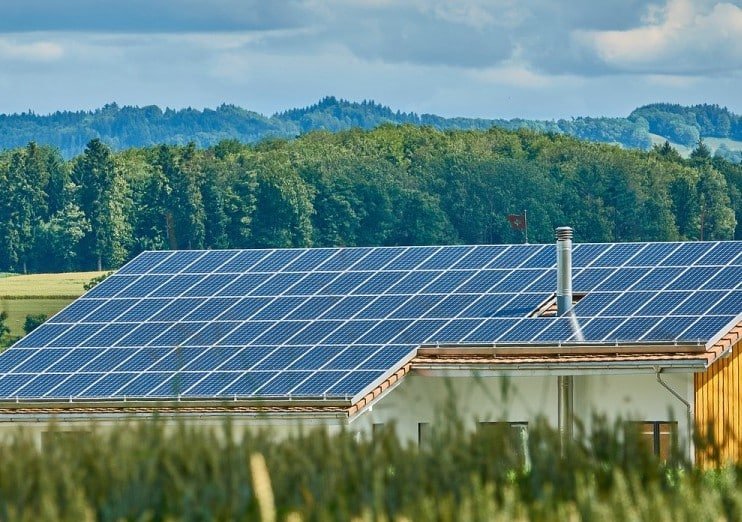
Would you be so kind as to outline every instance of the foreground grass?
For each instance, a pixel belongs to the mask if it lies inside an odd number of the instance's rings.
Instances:
[[[423,449],[400,443],[391,429],[375,434],[373,440],[345,432],[331,437],[324,429],[282,439],[268,433],[238,435],[229,423],[214,431],[181,424],[166,429],[161,422],[141,422],[103,431],[92,427],[88,433],[47,432],[43,446],[23,432],[8,436],[0,444],[0,520],[280,520],[448,521],[533,520],[647,520],[660,521],[742,520],[742,491],[739,470],[701,471],[676,458],[670,463],[660,463],[641,445],[619,440],[607,426],[580,440],[561,459],[557,434],[544,426],[535,427],[529,435],[530,466],[527,470],[506,436],[493,432],[465,434],[454,423],[435,432],[429,445]]]

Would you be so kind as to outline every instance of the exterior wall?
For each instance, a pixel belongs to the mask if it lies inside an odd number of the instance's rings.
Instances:
[[[370,430],[373,424],[395,422],[400,436],[411,442],[417,441],[418,423],[436,423],[446,406],[452,400],[467,429],[475,429],[478,421],[532,422],[541,415],[556,427],[558,423],[557,376],[503,377],[494,376],[444,377],[423,376],[413,373],[404,378],[399,385],[383,397],[351,423],[352,429],[360,431]],[[604,414],[611,420],[621,419],[640,421],[677,421],[681,439],[688,439],[687,408],[656,381],[655,373],[644,374],[596,375],[577,375],[574,380],[574,413],[590,430],[590,418],[593,413]],[[689,401],[693,399],[693,379],[691,374],[662,374],[665,381]]]
[[[739,462],[742,457],[742,442],[738,439],[742,431],[742,410],[739,405],[742,400],[742,387],[739,382],[742,375],[742,357],[739,352],[742,348],[742,340],[733,347],[732,356],[716,361],[706,372],[695,375],[695,423],[701,435],[707,437],[711,437],[719,443],[720,454],[718,456],[722,462],[727,461]],[[700,456],[702,460],[712,455],[708,453]]]
[[[182,422],[197,424],[201,428],[213,430],[217,434],[223,433],[227,419],[231,424],[231,431],[238,441],[247,431],[256,432],[262,430],[269,430],[271,435],[277,438],[283,438],[298,434],[302,431],[323,427],[331,433],[338,432],[347,423],[343,418],[329,417],[323,418],[293,417],[269,418],[265,416],[239,414],[228,416],[221,414],[200,415],[196,414],[180,414],[178,415],[160,415],[156,417],[157,421],[163,423],[165,431],[174,430]],[[141,414],[137,415],[122,415],[88,416],[82,415],[68,416],[45,416],[26,420],[20,416],[16,418],[0,418],[0,439],[16,434],[20,430],[31,435],[39,446],[41,447],[44,434],[53,428],[59,431],[84,433],[95,430],[101,432],[118,427],[119,428],[129,422],[156,419],[152,414]]]
[[[429,423],[432,427],[453,407],[467,429],[473,430],[480,421],[532,422],[540,416],[556,427],[558,422],[557,377],[553,375],[514,377],[472,375],[453,377],[422,375],[413,371],[373,404],[348,422],[345,418],[333,416],[262,416],[235,414],[230,417],[236,437],[247,430],[269,429],[278,437],[284,437],[303,429],[323,427],[333,433],[347,426],[352,432],[372,434],[374,424],[395,422],[398,433],[403,440],[416,444],[418,436],[418,423]],[[640,374],[577,375],[574,380],[574,414],[589,428],[592,413],[605,413],[609,420],[619,419],[642,421],[677,421],[681,439],[687,436],[686,407],[660,385],[653,373]],[[59,429],[70,431],[88,431],[93,421],[97,430],[105,430],[134,418],[152,418],[145,414],[138,416],[95,416],[56,417],[55,422]],[[19,416],[0,418],[0,437],[21,428],[32,433],[41,444],[42,433],[48,430],[52,417]],[[161,422],[174,426],[182,419],[219,431],[225,422],[224,414],[214,415],[179,414],[180,416],[160,416]],[[689,401],[693,400],[693,378],[691,374],[673,373],[662,376],[666,382]]]
[[[588,429],[591,413],[606,413],[610,419],[619,418],[636,421],[677,421],[680,438],[690,443],[687,407],[660,385],[655,373],[627,375],[603,375],[581,376],[575,378],[575,413],[587,421]],[[692,405],[693,401],[693,375],[688,373],[662,373],[662,380]]]

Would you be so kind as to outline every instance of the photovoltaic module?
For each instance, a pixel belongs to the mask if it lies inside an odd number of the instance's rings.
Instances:
[[[366,392],[408,360],[419,346],[454,345],[579,345],[571,319],[543,315],[556,290],[555,245],[494,245],[490,246],[455,246],[144,252],[0,355],[0,400],[232,399],[350,399]],[[679,342],[712,343],[742,316],[742,242],[665,243],[576,244],[573,255],[574,314],[587,343],[604,345]]]

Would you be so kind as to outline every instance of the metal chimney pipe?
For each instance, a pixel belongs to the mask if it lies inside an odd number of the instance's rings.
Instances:
[[[573,231],[571,227],[560,227],[556,229],[557,267],[557,289],[556,293],[557,307],[557,316],[565,315],[572,307],[572,243]]]
[[[572,307],[573,298],[572,293],[572,245],[573,231],[571,227],[558,227],[556,231],[557,267],[557,289],[556,293],[557,315],[563,316],[569,313]],[[573,437],[574,416],[573,409],[574,387],[574,377],[568,376],[558,376],[558,416],[560,439],[562,455],[564,457],[566,453],[566,448]]]

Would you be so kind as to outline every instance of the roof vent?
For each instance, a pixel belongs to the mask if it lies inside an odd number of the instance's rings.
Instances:
[[[572,307],[572,244],[573,231],[571,227],[559,227],[556,229],[557,267],[557,288],[556,292],[557,314],[559,316],[565,315]]]

